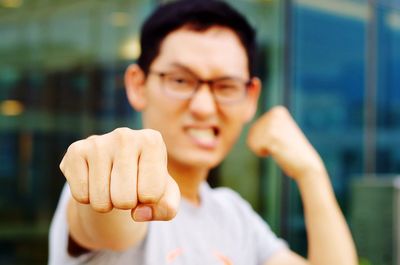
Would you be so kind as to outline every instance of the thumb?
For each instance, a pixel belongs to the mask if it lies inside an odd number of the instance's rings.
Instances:
[[[131,211],[131,215],[134,220],[139,222],[144,221],[168,221],[172,219],[176,216],[179,206],[181,196],[179,188],[176,182],[172,177],[168,177],[166,186],[164,194],[161,198],[157,203],[152,205],[144,204],[139,205]]]

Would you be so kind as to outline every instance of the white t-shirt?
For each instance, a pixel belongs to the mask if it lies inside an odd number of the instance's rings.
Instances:
[[[201,206],[195,206],[183,199],[177,215],[173,220],[166,222],[150,222],[148,234],[140,245],[123,252],[119,252],[108,250],[95,251],[82,255],[77,258],[69,255],[67,250],[68,246],[68,230],[66,214],[67,202],[71,195],[67,184],[64,188],[50,229],[49,256],[49,265],[75,264],[150,265],[174,264],[187,265],[219,265],[224,264],[247,265],[260,265],[264,263],[275,253],[287,247],[285,242],[275,236],[268,226],[237,193],[227,188],[211,189],[205,182],[200,188]]]

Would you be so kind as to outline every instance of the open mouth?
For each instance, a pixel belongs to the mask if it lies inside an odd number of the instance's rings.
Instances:
[[[188,136],[189,135],[195,142],[195,143],[203,147],[209,147],[207,148],[214,147],[217,143],[217,141],[219,133],[220,133],[218,127],[214,127],[200,128],[191,127],[187,129]]]

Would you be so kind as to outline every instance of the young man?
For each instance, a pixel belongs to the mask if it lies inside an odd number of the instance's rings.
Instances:
[[[142,113],[144,131],[119,128],[105,135],[90,137],[72,144],[59,165],[69,184],[64,190],[51,228],[49,264],[227,264],[298,265],[303,264],[342,265],[356,265],[356,254],[349,230],[336,202],[325,168],[319,156],[306,139],[285,108],[275,107],[255,122],[248,135],[248,146],[259,156],[271,155],[286,174],[294,179],[299,187],[304,205],[309,247],[308,261],[289,250],[284,242],[276,237],[267,226],[237,194],[226,188],[211,190],[205,181],[210,170],[221,162],[237,139],[244,125],[254,117],[261,86],[260,80],[254,76],[254,32],[243,17],[223,2],[215,1],[191,0],[167,4],[157,9],[144,25],[141,38],[143,52],[137,65],[129,66],[124,77],[129,104]]]

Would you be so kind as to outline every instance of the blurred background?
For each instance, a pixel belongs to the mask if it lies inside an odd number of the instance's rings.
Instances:
[[[400,265],[400,164],[400,0],[229,0],[231,4],[240,9],[258,30],[259,53],[258,72],[263,81],[264,89],[260,105],[260,114],[274,104],[285,104],[323,158],[329,171],[336,195],[350,225],[357,244],[361,264],[386,265]],[[164,1],[147,0],[0,0],[0,264],[46,264],[48,229],[64,180],[57,167],[68,145],[74,141],[95,134],[104,133],[122,126],[140,128],[140,115],[132,110],[126,101],[122,78],[125,67],[136,60],[139,53],[138,31],[143,20],[155,6]],[[245,147],[245,134],[221,166],[212,171],[210,181],[213,186],[229,186],[239,191],[268,222],[274,231],[287,240],[292,248],[303,255],[307,253],[306,238],[300,198],[295,185],[279,171],[272,160],[259,160]]]

